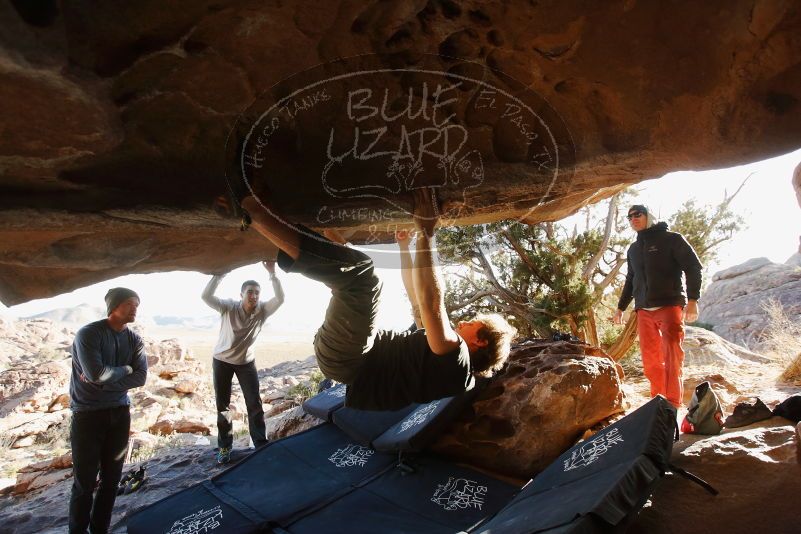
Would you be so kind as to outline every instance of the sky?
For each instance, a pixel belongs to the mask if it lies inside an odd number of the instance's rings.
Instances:
[[[710,273],[736,265],[755,257],[766,257],[772,261],[782,263],[798,250],[801,227],[801,211],[791,184],[793,170],[801,161],[801,149],[792,153],[765,161],[728,169],[698,172],[676,172],[637,184],[637,202],[646,204],[658,217],[666,219],[688,199],[695,198],[698,205],[718,205],[726,192],[732,194],[749,174],[754,173],[730,206],[746,220],[747,228],[721,247],[717,265],[710,266]],[[119,286],[134,288],[141,297],[140,315],[201,317],[215,314],[199,298],[209,276],[194,272],[169,272],[156,274],[124,276],[51,298],[33,301],[8,308],[0,304],[0,314],[16,317],[25,317],[57,308],[76,306],[83,303],[103,307],[103,297],[109,288]],[[325,286],[297,275],[284,274],[278,269],[286,295],[286,301],[269,321],[270,329],[292,332],[313,332],[322,322],[330,293]],[[411,314],[397,267],[376,269],[384,284],[378,319],[379,328],[406,328],[411,322]],[[263,298],[271,298],[271,288],[266,271],[261,265],[251,265],[236,270],[229,274],[217,290],[217,295],[226,298],[237,298],[242,280],[253,279],[262,282]],[[370,253],[370,247],[363,247],[364,252]],[[387,254],[381,254],[385,265]]]

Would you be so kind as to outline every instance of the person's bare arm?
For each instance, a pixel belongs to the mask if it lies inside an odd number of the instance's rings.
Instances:
[[[453,329],[447,316],[444,302],[443,283],[438,273],[433,254],[434,242],[434,229],[438,220],[438,213],[433,192],[428,188],[414,190],[415,208],[415,224],[418,230],[413,272],[413,281],[420,309],[421,318],[429,346],[435,354],[444,355],[459,347],[460,339]]]
[[[268,210],[257,200],[252,196],[248,196],[243,199],[241,205],[249,214],[252,222],[250,225],[295,261],[300,257],[300,244],[301,238],[300,233],[286,222],[278,217],[274,211]]]
[[[283,304],[285,297],[283,289],[280,281],[275,274],[275,261],[271,260],[264,260],[262,263],[270,276],[274,293],[274,297],[263,304],[267,316],[271,315]]]
[[[409,231],[405,230],[401,230],[396,232],[395,236],[400,250],[401,276],[412,310],[414,321],[417,328],[423,328],[423,325],[412,273],[413,267],[413,262],[409,246],[411,239],[411,235]]]

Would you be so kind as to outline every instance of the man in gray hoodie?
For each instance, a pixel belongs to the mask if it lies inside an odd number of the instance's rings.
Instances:
[[[108,531],[129,438],[130,420],[128,389],[144,386],[147,373],[147,361],[142,339],[126,326],[134,321],[140,301],[138,295],[130,289],[118,287],[109,290],[105,297],[107,308],[107,318],[90,323],[79,330],[72,346],[72,369],[70,392],[72,414],[70,435],[73,465],[73,481],[69,509],[69,533],[85,533],[89,527],[92,533],[104,533]],[[98,471],[101,479],[93,498]]]

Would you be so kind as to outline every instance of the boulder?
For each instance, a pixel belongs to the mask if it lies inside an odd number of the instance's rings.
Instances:
[[[217,271],[259,261],[265,254],[264,241],[253,232],[242,233],[211,209],[213,199],[227,190],[223,177],[235,166],[240,130],[225,144],[235,127],[262,115],[260,105],[288,94],[286,86],[326,74],[348,65],[348,73],[406,69],[383,79],[393,103],[431,79],[416,72],[430,69],[454,97],[440,117],[415,113],[415,121],[364,121],[372,128],[386,127],[380,150],[398,146],[400,126],[443,134],[444,113],[456,115],[449,125],[469,133],[468,151],[444,155],[426,166],[427,176],[441,171],[443,200],[455,209],[454,225],[521,217],[531,222],[555,220],[641,180],[679,170],[721,168],[764,159],[796,150],[801,132],[801,94],[798,81],[801,17],[792,1],[681,2],[665,10],[660,3],[628,1],[605,6],[573,2],[455,2],[216,2],[197,0],[169,10],[154,2],[131,2],[123,6],[77,2],[7,2],[0,5],[3,30],[0,99],[15,113],[5,114],[0,159],[0,299],[7,305],[49,296],[128,273],[179,270]],[[355,231],[354,243],[368,242],[377,226],[385,241],[395,224],[410,225],[409,204],[409,171],[390,158],[372,158],[372,141],[330,157],[329,133],[348,131],[338,139],[353,141],[353,122],[347,120],[347,84],[297,98],[281,114],[279,131],[267,148],[275,158],[264,166],[275,180],[269,185],[288,217],[311,227],[339,227]],[[371,182],[351,184],[371,192],[345,196],[326,189],[329,164],[359,165],[351,175]],[[389,202],[374,193],[386,177],[405,187]],[[526,111],[504,96],[525,97]],[[371,216],[341,214],[380,213],[378,223]],[[402,145],[418,151],[418,142]]]
[[[144,332],[140,332],[144,339],[145,349],[148,359],[148,363],[149,367],[162,366],[167,366],[165,373],[175,369],[181,369],[182,365],[170,365],[173,364],[179,364],[184,361],[188,352],[188,349],[181,340],[175,338],[159,340],[143,336]],[[163,370],[159,370],[160,375]]]
[[[158,376],[165,380],[171,380],[175,378],[180,372],[178,369],[170,368],[167,368],[158,370]]]
[[[62,393],[52,400],[49,405],[47,409],[48,412],[53,412],[68,409],[70,404],[70,398],[68,393]]]
[[[277,415],[266,418],[266,434],[269,440],[274,440],[293,435],[318,425],[324,422],[315,417],[305,413],[300,405],[295,407],[281,412]]]
[[[801,492],[801,477],[796,466],[797,446],[793,437],[794,429],[778,416],[742,429],[724,430],[720,436],[699,436],[684,434],[674,448],[672,463],[704,479],[721,493],[716,496],[712,496],[688,480],[678,476],[669,476],[657,485],[649,505],[644,508],[627,532],[638,534],[663,534],[679,532],[719,532],[748,534],[757,532],[788,533],[797,531],[798,511],[797,497]]]
[[[32,445],[36,440],[37,436],[44,433],[51,427],[62,423],[66,415],[64,412],[45,413],[36,412],[32,413],[15,412],[0,419],[0,434],[4,439],[14,443],[14,446],[18,448]]]
[[[19,495],[50,486],[58,482],[72,477],[72,468],[48,471],[36,471],[19,474],[15,485],[11,491],[12,495]]]
[[[755,258],[744,263],[721,271],[714,275],[711,283],[704,293],[699,303],[699,321],[713,325],[714,332],[727,340],[737,344],[758,349],[762,334],[768,323],[768,315],[762,306],[770,300],[775,300],[781,305],[786,315],[793,320],[801,320],[801,267],[791,264],[776,264],[765,258]]]
[[[23,473],[52,470],[57,469],[64,469],[71,468],[73,464],[72,461],[72,452],[68,452],[54,458],[26,466],[19,469],[18,473]]]
[[[797,462],[801,468],[801,421],[796,426],[795,433],[796,450]]]
[[[149,427],[148,431],[153,434],[158,435],[169,435],[175,433],[183,433],[209,435],[210,431],[208,426],[200,422],[183,419],[178,420],[166,419],[161,419]]]
[[[156,397],[148,396],[142,396],[140,399],[132,400],[131,417],[131,428],[137,430],[144,430],[149,428],[155,424],[162,412],[162,405]]]
[[[685,338],[682,346],[685,352],[685,366],[693,367],[704,366],[715,366],[722,367],[766,364],[771,362],[770,358],[731,342],[723,338],[716,333],[707,329],[691,326],[685,326]]]
[[[189,380],[183,380],[175,384],[174,388],[176,392],[184,394],[192,394],[199,388],[196,382]]]
[[[447,432],[436,440],[431,449],[446,456],[497,472],[523,479],[528,478],[539,472],[584,434],[587,429],[623,410],[624,395],[621,390],[622,369],[608,357],[588,345],[565,342],[529,341],[513,348],[507,365],[478,396],[471,409],[466,410]]]
[[[46,487],[72,476],[72,454],[69,452],[58,457],[33,464],[21,468],[18,472],[16,482],[11,492],[14,495],[19,495]]]

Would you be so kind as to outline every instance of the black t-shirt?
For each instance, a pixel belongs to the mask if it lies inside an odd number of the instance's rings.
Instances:
[[[346,406],[364,410],[396,410],[413,403],[425,403],[438,399],[460,394],[472,388],[474,383],[467,344],[461,337],[459,347],[444,355],[437,355],[430,350],[423,328],[412,332],[378,331],[373,347],[367,354],[357,377],[347,389]]]

